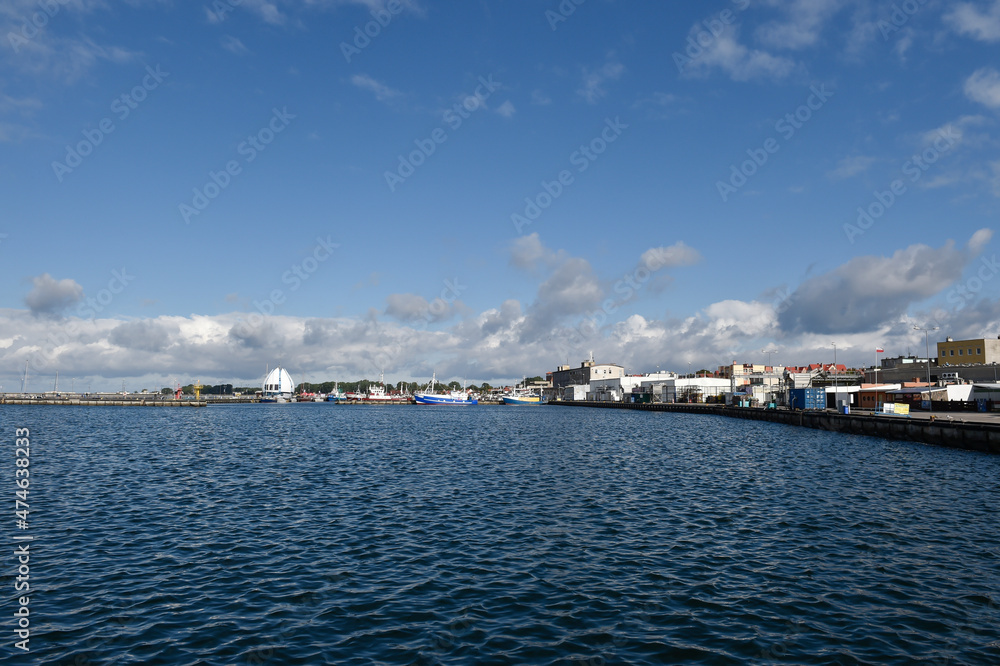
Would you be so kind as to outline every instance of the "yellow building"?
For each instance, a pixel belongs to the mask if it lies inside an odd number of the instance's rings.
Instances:
[[[1000,363],[1000,339],[988,339],[954,340],[949,336],[946,341],[937,343],[938,366],[950,365],[985,364]]]

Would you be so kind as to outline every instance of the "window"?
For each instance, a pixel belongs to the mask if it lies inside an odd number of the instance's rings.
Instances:
[[[958,355],[961,356],[963,355],[963,350],[961,349],[958,350]]]
[[[981,348],[976,348],[976,355],[980,355],[982,352],[981,353]]]
[[[954,349],[949,350],[950,352],[950,356],[954,356]]]
[[[972,348],[969,348],[968,351],[968,355],[972,356]]]

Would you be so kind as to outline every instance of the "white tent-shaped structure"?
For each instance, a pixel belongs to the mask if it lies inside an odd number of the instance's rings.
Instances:
[[[291,375],[283,368],[279,366],[269,372],[264,381],[261,402],[287,402],[290,400],[294,390],[294,385]]]

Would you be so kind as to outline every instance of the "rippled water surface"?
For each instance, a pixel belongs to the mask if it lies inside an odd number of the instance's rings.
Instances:
[[[368,664],[891,663],[1000,664],[1000,458],[976,453],[707,416],[550,407],[384,407],[295,404],[214,406],[203,409],[139,408],[1,407],[0,418],[12,454],[15,426],[32,429],[32,649],[24,663],[104,664]],[[12,609],[12,557],[3,558],[5,609]],[[13,455],[7,455],[2,485],[13,496]]]

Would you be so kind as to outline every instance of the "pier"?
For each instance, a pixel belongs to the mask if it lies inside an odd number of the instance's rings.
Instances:
[[[909,441],[988,453],[1000,453],[1000,417],[991,414],[963,413],[958,417],[945,414],[917,414],[908,416],[872,414],[843,414],[822,410],[796,410],[751,408],[709,404],[677,403],[638,403],[595,401],[551,401],[549,405],[702,414],[771,422],[831,431]]]
[[[178,400],[170,397],[153,394],[131,395],[124,395],[112,397],[77,395],[55,396],[47,396],[12,394],[0,395],[0,405],[43,405],[66,406],[146,406],[169,407],[204,407],[208,404],[205,399],[200,400],[186,399]]]

